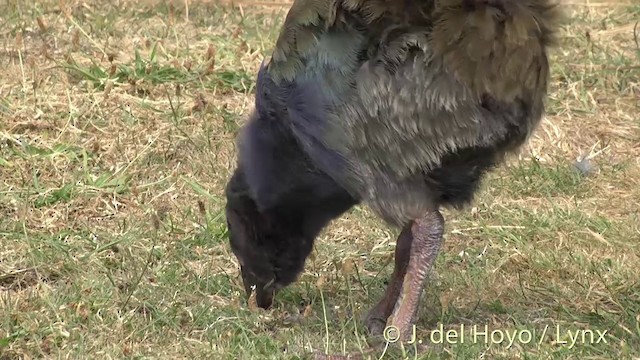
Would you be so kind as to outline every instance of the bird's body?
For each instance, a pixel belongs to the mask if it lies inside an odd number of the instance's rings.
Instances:
[[[260,261],[276,263],[279,256],[298,257],[294,272],[299,272],[311,247],[286,255],[285,247],[298,240],[310,244],[325,224],[360,201],[370,206],[378,215],[392,225],[404,227],[405,255],[396,252],[396,275],[399,280],[378,305],[379,316],[386,318],[395,307],[394,317],[404,329],[413,318],[414,305],[416,294],[403,295],[410,286],[421,286],[440,244],[443,222],[437,210],[442,206],[459,207],[471,201],[483,175],[509,152],[520,148],[542,119],[549,72],[546,49],[552,41],[557,15],[555,7],[547,0],[296,0],[288,15],[271,57],[264,63],[257,77],[256,111],[240,136],[240,160],[234,184],[243,188],[264,225],[255,225],[254,233],[245,240],[236,240],[236,255],[248,259],[250,250],[237,250],[238,242],[247,249],[271,249],[272,257]],[[313,226],[294,230],[289,236],[270,237],[264,235],[283,219],[274,209],[291,209]],[[231,219],[244,209],[232,205],[240,192],[229,191]],[[305,210],[304,202],[326,205],[326,211]],[[244,227],[246,222],[234,221]]]
[[[541,119],[549,66],[539,38],[531,36],[531,31],[543,31],[545,25],[532,21],[524,25],[517,19],[501,26],[495,21],[498,11],[487,5],[475,12],[464,9],[465,0],[439,1],[441,7],[434,9],[434,1],[408,2],[414,6],[405,12],[404,1],[337,1],[297,0],[290,11],[272,57],[259,74],[257,109],[281,114],[279,121],[286,122],[294,137],[316,165],[354,195],[364,200],[386,219],[397,225],[402,225],[436,204],[460,205],[468,202],[482,173],[505,153],[521,145]],[[542,8],[546,1],[508,2],[510,10],[525,13],[532,2]],[[393,21],[404,17],[408,18],[398,25]]]

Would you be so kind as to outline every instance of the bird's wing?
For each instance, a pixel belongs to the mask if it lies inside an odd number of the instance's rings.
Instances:
[[[489,1],[439,0],[433,12],[431,25],[422,29],[409,27],[381,44],[378,54],[361,67],[355,77],[356,88],[346,104],[332,118],[332,126],[343,131],[343,151],[347,152],[353,165],[365,173],[382,174],[400,179],[437,167],[446,156],[460,149],[481,146],[494,146],[512,137],[525,138],[541,118],[548,74],[546,47],[551,41],[558,17],[557,8],[548,0],[497,0]]]

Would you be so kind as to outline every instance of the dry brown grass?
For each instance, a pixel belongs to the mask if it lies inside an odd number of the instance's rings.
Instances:
[[[222,7],[213,1],[41,1],[36,4],[7,0],[0,4],[0,292],[0,359],[57,358],[301,358],[313,350],[339,352],[366,348],[359,316],[381,295],[396,236],[360,207],[337,221],[323,234],[300,282],[280,294],[275,310],[252,313],[245,304],[235,261],[228,248],[222,210],[222,189],[234,162],[233,136],[252,107],[252,88],[257,68],[271,46],[287,6],[279,2],[240,2]],[[607,344],[580,344],[572,349],[555,342],[555,332],[537,344],[484,344],[433,345],[427,358],[640,358],[640,286],[637,275],[640,264],[640,48],[638,44],[640,2],[567,2],[571,19],[563,33],[562,46],[553,54],[553,84],[547,119],[523,153],[490,177],[472,209],[448,213],[447,243],[427,292],[418,335],[426,339],[439,321],[446,327],[488,324],[491,329],[542,329],[547,325],[571,329],[608,329]],[[571,166],[576,157],[589,157],[597,169],[589,176],[578,175]],[[402,353],[390,352],[384,358],[402,358]]]

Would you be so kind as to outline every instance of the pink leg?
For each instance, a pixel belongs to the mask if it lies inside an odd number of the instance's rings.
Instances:
[[[412,238],[411,228],[411,224],[404,227],[397,239],[395,253],[395,262],[393,274],[383,297],[368,313],[365,322],[370,334],[376,336],[381,335],[385,327],[388,318],[391,314],[398,299],[401,290],[407,267],[409,262]]]
[[[434,210],[415,220],[411,226],[411,233],[412,237],[410,253],[410,257],[399,296],[394,309],[387,321],[387,326],[394,326],[399,330],[402,340],[409,340],[413,332],[413,326],[424,284],[439,252],[441,246],[444,229],[444,219],[438,210]]]

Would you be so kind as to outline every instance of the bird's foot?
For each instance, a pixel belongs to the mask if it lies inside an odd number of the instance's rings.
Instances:
[[[384,313],[376,308],[374,308],[367,313],[364,323],[368,331],[370,336],[381,336],[386,326],[387,319]]]
[[[364,322],[369,334],[369,342],[377,345],[388,342],[393,343],[400,341],[409,342],[415,337],[415,329],[413,325],[417,316],[412,316],[406,320],[401,313],[396,313],[395,316],[387,316],[383,309],[376,307],[368,312]]]
[[[408,306],[404,306],[389,317],[385,325],[385,332],[384,336],[387,341],[392,342],[399,342],[412,344],[416,341],[415,320],[416,319],[415,312],[411,313],[405,312]]]
[[[364,322],[371,336],[383,337],[386,327],[388,318],[392,313],[397,301],[401,290],[410,256],[410,252],[412,239],[411,228],[411,224],[407,224],[403,229],[398,238],[395,253],[395,260],[394,271],[383,297],[379,301],[366,315]]]

